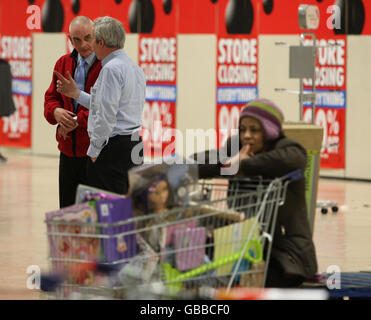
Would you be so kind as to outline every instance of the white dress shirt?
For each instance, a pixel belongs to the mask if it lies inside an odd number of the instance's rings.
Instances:
[[[91,157],[96,158],[111,137],[118,135],[130,135],[140,130],[142,126],[141,116],[145,99],[145,93],[146,83],[144,74],[141,68],[127,56],[123,49],[119,49],[114,51],[102,60],[102,68],[94,86],[91,89],[91,95],[82,90],[77,102],[89,109],[88,128],[88,132],[90,139],[90,145],[87,154]]]

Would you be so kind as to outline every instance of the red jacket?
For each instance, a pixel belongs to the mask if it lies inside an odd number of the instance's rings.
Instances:
[[[79,105],[77,111],[77,118],[78,126],[76,129],[69,133],[69,136],[65,141],[63,137],[56,134],[56,138],[58,142],[58,149],[64,154],[71,157],[85,157],[90,143],[90,140],[87,131],[87,123],[89,111],[84,107]],[[52,81],[48,89],[45,94],[44,111],[44,116],[49,123],[53,125],[57,124],[53,114],[56,107],[60,107],[73,112],[74,111],[73,100],[57,92],[56,87],[57,76],[53,73]],[[56,63],[54,69],[66,77],[68,70],[72,76],[73,75],[77,64],[78,53],[75,49],[71,54],[63,55]],[[95,83],[101,69],[101,62],[96,59],[88,72],[84,91],[90,93],[90,89]]]

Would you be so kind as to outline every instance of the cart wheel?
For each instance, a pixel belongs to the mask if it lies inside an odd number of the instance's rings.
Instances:
[[[328,210],[327,208],[322,208],[321,211],[322,214],[327,214]]]
[[[333,206],[332,209],[333,214],[334,213],[338,212],[339,208],[337,206]]]

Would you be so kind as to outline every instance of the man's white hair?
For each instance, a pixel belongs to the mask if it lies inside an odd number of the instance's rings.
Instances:
[[[94,22],[94,30],[96,42],[102,39],[104,40],[105,46],[112,48],[118,48],[122,49],[124,47],[126,35],[125,34],[125,30],[121,22],[114,18],[108,16],[97,18]]]

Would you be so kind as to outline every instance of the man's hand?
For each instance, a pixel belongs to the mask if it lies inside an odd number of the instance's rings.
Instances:
[[[68,132],[66,132],[66,130],[60,125],[59,124],[57,131],[58,135],[63,137],[65,141],[68,137],[69,138]]]
[[[97,159],[96,157],[94,158],[92,157],[90,158],[93,163],[95,163]]]
[[[75,99],[73,100],[77,100],[81,92],[81,90],[77,87],[76,83],[69,72],[68,70],[67,73],[67,78],[66,78],[61,74],[57,71],[53,71],[59,79],[58,81],[57,79],[57,92],[58,92],[66,96]]]
[[[76,116],[73,112],[64,109],[62,108],[56,108],[54,111],[54,117],[58,124],[65,126],[67,128],[72,130],[75,129],[77,121],[72,118]]]

